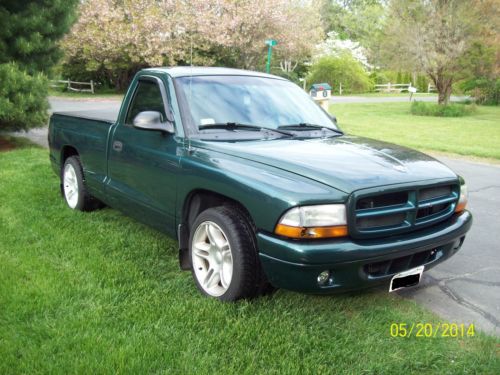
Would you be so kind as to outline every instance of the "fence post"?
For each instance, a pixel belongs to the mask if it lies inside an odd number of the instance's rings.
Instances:
[[[387,86],[388,86],[387,90],[390,94],[391,90],[391,83],[389,82]]]
[[[343,84],[339,83],[339,95],[342,95],[342,85]]]
[[[430,93],[430,83],[428,83],[428,86],[427,93]]]
[[[94,83],[92,79],[90,82],[91,90],[92,94],[94,94]]]

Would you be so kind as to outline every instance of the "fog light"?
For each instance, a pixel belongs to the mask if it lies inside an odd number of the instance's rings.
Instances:
[[[326,270],[318,274],[317,281],[320,286],[323,286],[327,284],[330,280],[330,271]]]

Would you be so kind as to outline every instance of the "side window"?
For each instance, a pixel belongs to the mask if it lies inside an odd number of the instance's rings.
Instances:
[[[166,119],[165,109],[160,89],[157,83],[147,80],[140,80],[135,91],[133,98],[126,117],[126,124],[132,124],[137,114],[143,111],[156,111],[162,114],[163,119]]]

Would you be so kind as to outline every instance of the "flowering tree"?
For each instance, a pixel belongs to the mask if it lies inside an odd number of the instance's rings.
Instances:
[[[315,59],[327,56],[339,57],[345,55],[346,53],[350,55],[365,67],[371,67],[368,61],[365,48],[360,45],[360,43],[347,39],[340,39],[339,34],[335,30],[327,33],[327,38],[322,42],[316,46]]]
[[[63,42],[66,58],[69,65],[76,61],[84,63],[85,70],[92,72],[101,71],[105,72],[107,79],[115,84],[118,89],[127,85],[130,75],[141,67],[159,65],[163,63],[171,63],[181,58],[184,50],[178,47],[182,44],[183,31],[181,27],[183,20],[178,16],[182,15],[176,1],[157,3],[153,1],[141,1],[125,0],[118,2],[111,0],[86,0],[81,3],[79,11],[79,19]]]
[[[224,0],[192,0],[188,2],[171,0],[120,0],[85,0],[80,4],[80,19],[63,42],[67,63],[82,62],[88,72],[103,71],[118,88],[123,88],[137,68],[149,66],[185,64],[209,65],[218,64],[251,69],[255,69],[265,63],[265,40],[271,38],[278,39],[277,56],[285,60],[302,59],[311,53],[310,47],[321,38],[321,27],[317,21],[319,17],[316,9],[299,0],[244,0],[240,1]]]

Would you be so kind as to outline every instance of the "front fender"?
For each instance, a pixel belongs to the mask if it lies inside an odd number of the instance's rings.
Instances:
[[[288,209],[297,205],[343,202],[347,201],[347,194],[323,184],[281,169],[207,149],[195,148],[187,155],[181,158],[182,174],[179,179],[177,202],[177,222],[180,222],[184,203],[191,192],[195,190],[208,190],[228,197],[242,204],[250,214],[257,228],[261,230],[272,232],[281,215]]]

